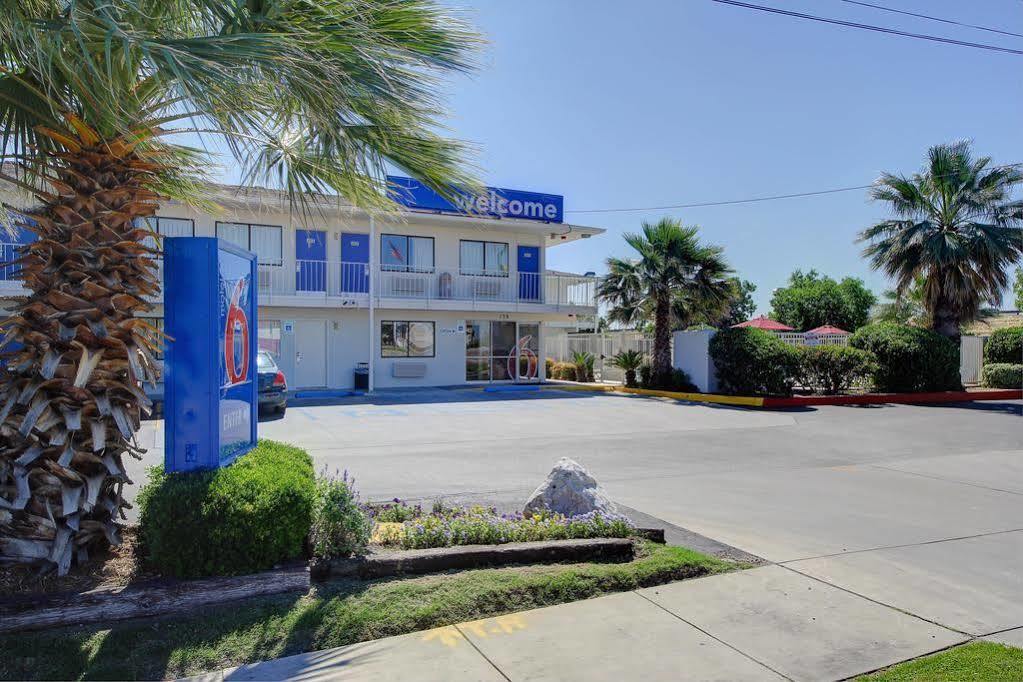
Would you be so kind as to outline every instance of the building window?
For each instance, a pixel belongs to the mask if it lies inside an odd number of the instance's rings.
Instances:
[[[217,221],[216,226],[216,233],[217,237],[255,253],[259,264],[280,266],[283,262],[283,227],[274,225],[250,224],[223,222]]]
[[[269,352],[275,359],[279,359],[281,346],[281,324],[279,320],[268,320],[258,319],[258,349]]]
[[[380,253],[381,269],[389,271],[430,273],[434,272],[435,265],[434,258],[434,237],[419,237],[389,234],[381,234]]]
[[[407,321],[381,321],[381,357],[435,357],[435,322]]]
[[[136,219],[136,225],[146,225],[149,229],[162,237],[195,237],[195,231],[194,220],[181,218],[167,217],[155,217]],[[162,250],[162,244],[153,236],[147,236],[142,241],[143,245],[155,249]],[[162,252],[161,254],[155,257],[162,257]]]
[[[509,247],[507,243],[461,240],[460,245],[460,274],[471,275],[496,276],[507,277],[509,273]]]

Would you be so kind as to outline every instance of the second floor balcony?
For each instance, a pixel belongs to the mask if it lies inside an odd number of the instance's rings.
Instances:
[[[482,310],[490,308],[497,310],[509,309],[542,311],[551,309],[591,314],[596,307],[597,277],[557,273],[471,271],[456,267],[442,267],[397,269],[385,265],[373,267],[365,263],[297,260],[292,263],[277,264],[261,263],[258,268],[258,296],[261,305],[331,306],[366,307],[371,293],[375,302],[382,307],[411,307]],[[14,265],[0,265],[0,294],[17,295],[24,293]],[[0,263],[8,263],[16,257],[16,244],[0,244]]]
[[[545,306],[559,308],[596,308],[596,277],[550,273],[469,271],[456,267],[411,268],[403,269],[359,263],[298,260],[293,267],[261,264],[259,268],[259,294],[263,302],[271,304],[282,299],[292,300],[301,297],[321,297],[351,302],[368,301],[370,294],[383,305],[399,301],[431,307],[456,307],[457,302],[475,309],[492,304],[523,306]]]

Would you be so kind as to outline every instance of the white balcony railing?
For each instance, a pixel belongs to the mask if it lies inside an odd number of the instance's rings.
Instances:
[[[321,297],[357,302],[368,297],[372,278],[372,291],[377,299],[406,299],[426,301],[458,301],[550,305],[566,307],[596,307],[596,278],[592,277],[538,273],[475,271],[440,267],[408,271],[379,266],[374,273],[368,264],[311,260],[299,260],[291,264],[261,263],[258,268],[258,285],[260,300],[269,304],[282,297]],[[0,243],[0,287],[7,281],[14,285],[18,266],[6,265],[16,257],[16,244]],[[163,278],[162,260],[157,259],[158,277]]]

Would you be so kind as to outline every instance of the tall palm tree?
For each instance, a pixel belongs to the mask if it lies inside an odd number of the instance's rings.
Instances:
[[[202,205],[203,170],[218,158],[210,150],[226,153],[241,166],[246,183],[271,184],[286,191],[294,206],[312,211],[310,197],[339,194],[360,207],[381,211],[393,208],[383,186],[386,167],[397,167],[445,194],[453,183],[472,183],[463,168],[464,146],[437,133],[440,111],[435,78],[471,68],[478,35],[430,0],[0,0],[0,177],[31,196],[35,207],[16,215],[15,223],[39,235],[17,259],[28,294],[6,326],[7,339],[23,346],[7,354],[11,370],[0,385],[0,563],[32,563],[64,572],[97,541],[117,542],[126,476],[122,458],[143,453],[133,436],[149,403],[139,384],[155,380],[153,353],[162,338],[136,316],[150,308],[146,298],[160,290],[144,223],[164,197]]]
[[[718,309],[727,304],[732,293],[731,271],[724,258],[722,247],[701,244],[698,239],[698,227],[685,227],[676,219],[664,218],[654,224],[643,222],[641,234],[625,234],[625,240],[638,254],[638,259],[632,260],[611,257],[607,261],[608,274],[603,276],[598,286],[598,297],[611,306],[607,317],[614,322],[631,325],[643,320],[651,310],[654,322],[653,382],[658,385],[665,385],[671,373],[670,339],[673,317],[691,317],[694,311]]]
[[[894,278],[898,292],[906,292],[918,277],[923,277],[923,302],[933,329],[947,337],[958,340],[961,325],[977,318],[985,302],[997,305],[1009,281],[1008,268],[1023,256],[1023,202],[1011,199],[1014,187],[1023,183],[1023,173],[1017,167],[992,167],[990,157],[973,158],[968,141],[932,146],[924,170],[907,177],[884,173],[871,190],[873,200],[887,203],[893,216],[861,232],[859,240],[868,243],[863,252],[873,267]]]

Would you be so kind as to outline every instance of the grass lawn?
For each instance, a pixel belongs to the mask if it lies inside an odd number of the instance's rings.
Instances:
[[[306,595],[283,595],[227,604],[198,611],[188,617],[124,623],[107,629],[91,626],[0,637],[0,679],[154,679],[186,676],[240,664],[322,649],[516,611],[562,603],[737,568],[732,564],[683,548],[640,543],[635,560],[625,563],[590,563],[484,569],[413,578],[360,582],[336,582],[318,586]]]
[[[1023,650],[993,642],[977,641],[929,656],[899,664],[873,674],[859,678],[860,682],[921,682],[970,681],[1001,682],[1011,680],[1023,680]]]

